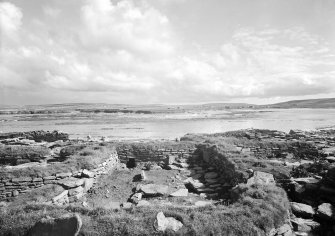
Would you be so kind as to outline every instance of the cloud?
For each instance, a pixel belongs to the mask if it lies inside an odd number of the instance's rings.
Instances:
[[[145,55],[151,55],[158,54],[158,55],[171,53],[174,49],[172,41],[172,33],[169,28],[169,21],[167,17],[154,8],[145,4],[136,6],[133,1],[120,1],[114,4],[108,0],[101,0],[99,1],[88,1],[81,9],[81,16],[85,27],[81,35],[81,39],[85,46],[97,48],[107,47],[128,50],[134,52],[139,52]]]
[[[284,29],[267,27],[261,28],[238,28],[218,46],[209,49],[199,44],[191,44],[183,39],[182,35],[178,33],[169,17],[148,1],[123,0],[119,1],[100,0],[96,1],[78,0],[70,3],[55,1],[44,3],[40,10],[32,13],[11,3],[0,3],[0,10],[4,18],[1,28],[7,39],[15,36],[15,40],[5,40],[1,44],[0,89],[1,94],[21,94],[17,101],[24,103],[41,103],[39,98],[57,102],[57,93],[65,101],[85,101],[146,103],[169,102],[200,102],[250,98],[266,98],[282,96],[301,96],[335,92],[335,66],[333,49],[323,38],[297,27]],[[23,13],[25,21],[22,25]],[[66,4],[72,4],[70,9]]]
[[[22,13],[20,9],[13,4],[8,2],[0,2],[0,31],[2,39],[4,37],[13,36],[15,33],[20,27],[22,23],[21,21],[22,19]]]

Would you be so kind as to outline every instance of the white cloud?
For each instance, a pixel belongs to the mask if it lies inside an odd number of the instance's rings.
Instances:
[[[55,1],[53,5],[45,5],[42,9],[40,15],[25,16],[25,25],[21,23],[22,11],[10,3],[0,4],[0,11],[5,12],[6,23],[0,26],[10,35],[16,35],[16,40],[2,42],[0,72],[0,92],[6,89],[14,90],[35,98],[39,96],[45,98],[51,92],[69,96],[63,100],[84,99],[82,93],[89,94],[85,99],[94,99],[94,101],[143,103],[150,102],[195,102],[224,100],[228,98],[295,96],[335,92],[335,74],[334,51],[321,38],[312,34],[301,28],[281,29],[267,28],[263,30],[246,28],[238,29],[219,46],[211,50],[190,44],[182,40],[181,36],[176,33],[169,18],[147,1],[137,1],[131,0],[113,1],[105,0],[93,1],[77,0],[73,12],[63,8],[65,3]]]
[[[84,42],[85,46],[97,48],[107,47],[128,50],[136,52],[140,52],[146,56],[155,55],[167,54],[171,53],[174,49],[172,34],[169,28],[169,20],[164,15],[154,8],[147,5],[142,5],[136,6],[133,1],[120,1],[114,4],[108,0],[102,0],[98,1],[88,1],[82,8],[81,16],[85,27],[80,38]]]
[[[22,19],[22,13],[20,9],[13,4],[9,2],[0,2],[0,29],[1,37],[12,36],[20,27],[22,23],[21,21]]]

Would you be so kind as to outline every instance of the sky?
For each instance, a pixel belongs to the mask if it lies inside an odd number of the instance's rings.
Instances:
[[[0,104],[42,104],[79,102],[137,104],[165,103],[172,104],[218,102],[243,102],[259,104],[265,104],[297,99],[322,98],[335,97],[335,0],[149,0],[10,0],[0,1]]]

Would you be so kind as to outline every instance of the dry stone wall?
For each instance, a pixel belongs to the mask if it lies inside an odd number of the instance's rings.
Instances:
[[[9,198],[18,196],[20,194],[25,193],[30,190],[38,188],[48,184],[58,184],[64,186],[64,182],[75,179],[79,180],[84,178],[88,179],[93,177],[98,176],[106,172],[110,168],[116,167],[119,163],[119,159],[116,151],[114,151],[106,161],[98,165],[97,168],[89,170],[84,169],[74,172],[58,173],[53,175],[41,177],[34,177],[36,178],[28,177],[12,178],[10,179],[6,178],[0,179],[0,200],[4,200]],[[84,185],[84,181],[83,183],[73,188],[78,187]]]
[[[198,163],[198,165],[202,165],[203,167],[210,168],[219,175],[219,179],[227,184],[232,186],[238,183],[243,182],[250,176],[245,173],[246,172],[238,171],[234,163],[229,160],[224,154],[220,153],[215,146],[207,145],[199,145],[197,150],[198,154],[198,159],[193,161]]]
[[[188,148],[179,149],[165,148],[161,148],[154,150],[150,150],[143,148],[139,148],[134,150],[126,147],[121,147],[117,148],[117,150],[120,161],[125,163],[128,159],[130,157],[135,157],[137,161],[142,162],[159,162],[164,161],[164,162],[168,160],[168,158],[182,158],[187,159],[193,156],[196,149],[195,146],[194,147]]]

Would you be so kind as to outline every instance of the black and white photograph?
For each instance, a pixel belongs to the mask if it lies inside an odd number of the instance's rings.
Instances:
[[[335,0],[0,0],[0,236],[261,236],[335,236]]]

